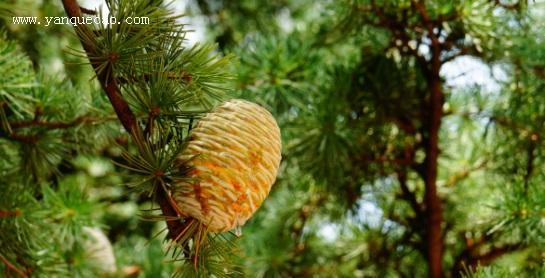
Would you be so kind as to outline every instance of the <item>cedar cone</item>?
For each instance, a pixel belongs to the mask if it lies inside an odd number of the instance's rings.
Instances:
[[[188,180],[178,182],[173,188],[173,197],[184,216],[193,217],[205,225],[210,232],[224,232],[243,225],[254,213],[268,195],[272,185],[275,181],[281,157],[281,147],[280,130],[273,116],[264,108],[256,104],[242,100],[231,100],[213,109],[203,117],[192,130],[187,147],[182,152],[179,158],[183,161],[187,161],[191,169]]]

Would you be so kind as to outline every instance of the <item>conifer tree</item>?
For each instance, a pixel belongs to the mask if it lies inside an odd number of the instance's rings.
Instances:
[[[74,47],[73,54],[81,56],[81,62],[94,70],[92,81],[97,81],[101,89],[84,95],[75,87],[47,80],[46,73],[32,75],[31,64],[15,45],[4,38],[2,69],[6,78],[2,83],[2,135],[6,143],[4,172],[7,192],[2,207],[2,237],[2,258],[6,274],[23,276],[76,275],[84,277],[99,275],[117,276],[114,262],[103,261],[114,254],[93,253],[93,247],[107,245],[94,253],[111,251],[107,238],[94,228],[94,216],[100,209],[100,203],[87,200],[86,194],[89,190],[76,178],[63,178],[62,164],[72,164],[75,156],[87,154],[96,155],[117,140],[121,145],[120,166],[126,168],[127,182],[130,190],[159,204],[149,206],[150,212],[144,218],[166,222],[167,252],[173,261],[173,275],[224,276],[236,273],[229,266],[232,244],[226,235],[212,233],[231,229],[216,229],[207,220],[179,211],[179,207],[190,208],[190,204],[177,204],[174,196],[189,183],[196,187],[200,184],[188,173],[202,170],[197,162],[208,158],[198,152],[179,158],[186,146],[192,146],[188,135],[194,122],[229,92],[228,58],[213,53],[214,45],[197,45],[190,47],[183,45],[187,29],[177,21],[179,17],[160,1],[108,1],[108,17],[100,12],[80,7],[77,1],[67,0],[61,2],[83,50]],[[91,25],[83,21],[86,15],[117,20],[106,24],[103,20]],[[144,18],[149,21],[142,25],[128,23],[127,18]],[[266,186],[270,186],[277,173],[273,163]],[[43,238],[33,236],[33,231],[44,225]],[[261,202],[269,191],[260,193]],[[99,131],[109,125],[109,131]],[[217,222],[225,219],[210,219]],[[116,118],[123,129],[116,124]]]

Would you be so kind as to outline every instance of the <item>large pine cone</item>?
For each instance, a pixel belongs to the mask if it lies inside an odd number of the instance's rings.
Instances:
[[[231,100],[217,107],[203,117],[191,132],[189,143],[180,156],[181,161],[193,157],[189,163],[193,169],[189,175],[190,181],[177,183],[173,191],[173,196],[177,204],[185,216],[191,216],[206,225],[209,231],[216,232],[228,231],[245,223],[259,207],[267,196],[275,180],[281,157],[281,143],[279,127],[271,114],[259,105],[243,100]]]

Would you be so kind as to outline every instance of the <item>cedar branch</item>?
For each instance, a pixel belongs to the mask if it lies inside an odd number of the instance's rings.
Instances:
[[[103,89],[106,93],[120,121],[125,129],[132,135],[139,136],[141,132],[134,114],[127,103],[123,98],[115,78],[111,78],[109,70],[101,70],[97,67],[101,66],[90,59],[91,64],[97,75],[97,77]],[[82,17],[81,7],[78,4],[76,0],[62,0],[65,11],[69,17]],[[87,43],[82,37],[81,33],[87,30],[87,26],[83,25],[75,25],[74,27],[82,45],[89,58],[96,54],[94,46]]]
[[[0,254],[0,260],[3,262],[7,269],[14,271],[19,277],[29,277],[26,273],[19,269],[5,258],[4,256]]]
[[[15,129],[31,127],[42,127],[50,129],[64,129],[73,127],[82,124],[93,124],[101,121],[102,120],[91,117],[81,116],[73,120],[68,122],[58,121],[48,121],[37,119],[21,121],[14,122],[10,123],[11,128]]]
[[[100,70],[98,64],[89,59],[93,68],[102,87],[109,99],[119,120],[127,132],[138,141],[142,141],[143,135],[141,128],[138,124],[137,119],[122,95],[119,87],[115,78],[110,74],[111,70]],[[164,192],[165,189],[159,188],[157,195],[157,200],[165,217],[177,219],[167,221],[167,225],[169,230],[169,235],[171,239],[176,239],[178,234],[183,228],[182,223],[178,220],[179,216],[175,209],[169,201],[167,197],[168,192]],[[62,0],[63,5],[66,12],[69,17],[82,17],[82,10],[76,0]],[[76,25],[74,27],[82,45],[88,57],[89,58],[95,55],[95,47],[87,43],[82,37],[82,32],[88,31],[86,25]]]

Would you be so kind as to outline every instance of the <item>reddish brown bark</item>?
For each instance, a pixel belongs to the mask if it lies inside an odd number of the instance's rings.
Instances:
[[[101,86],[106,93],[122,125],[130,134],[135,135],[139,134],[139,129],[136,118],[128,104],[123,98],[115,79],[107,73],[110,71],[104,70],[100,71],[98,68],[99,64],[91,62],[91,64],[97,75],[97,78],[101,85]],[[69,17],[82,17],[81,7],[78,4],[76,0],[63,0],[63,5],[66,12]],[[80,32],[86,28],[88,28],[84,25],[74,26],[80,39],[82,46],[90,59],[95,53],[94,46],[87,44],[84,39],[80,36]]]
[[[427,224],[426,231],[428,264],[429,266],[429,277],[436,278],[442,277],[442,265],[443,249],[442,224],[443,220],[442,211],[442,204],[437,191],[437,178],[439,147],[439,132],[441,124],[442,102],[442,93],[441,82],[433,76],[430,85],[431,94],[430,98],[431,110],[429,129],[429,137],[427,141],[425,165],[425,196],[424,200],[426,209]]]
[[[439,278],[443,276],[442,260],[444,246],[442,232],[443,215],[442,208],[442,203],[437,191],[437,181],[439,146],[439,132],[441,128],[443,99],[442,82],[440,76],[442,46],[435,33],[436,28],[429,16],[423,2],[412,0],[412,4],[420,15],[427,31],[428,36],[431,41],[431,57],[428,74],[429,104],[430,114],[426,124],[427,134],[425,149],[426,156],[424,162],[424,173],[425,193],[424,200],[426,211],[426,245],[429,270],[429,277],[434,278]]]
[[[4,272],[7,276],[8,277],[18,277],[25,278],[30,276],[24,271],[19,269],[13,264],[7,260],[4,256],[0,255],[0,260],[6,267],[5,272]]]
[[[74,127],[81,124],[91,124],[100,122],[100,120],[91,117],[81,116],[69,122],[55,121],[49,121],[37,119],[31,120],[12,122],[10,122],[10,127],[14,129],[32,127],[41,127],[49,129],[64,129]]]
[[[518,243],[507,244],[499,246],[487,246],[487,244],[496,240],[490,235],[486,235],[476,242],[474,242],[466,238],[467,244],[466,248],[456,257],[452,268],[451,277],[457,278],[458,277],[462,277],[465,270],[475,271],[478,266],[488,266],[501,256],[514,252],[522,250],[525,246],[524,244]],[[485,247],[486,252],[482,252],[482,247]]]
[[[164,190],[159,190],[156,195],[156,200],[159,205],[161,209],[163,214],[168,218],[165,219],[169,233],[169,238],[176,240],[184,228],[181,222],[177,211],[175,206],[171,204],[170,198]]]
[[[103,89],[106,93],[114,109],[119,120],[127,132],[137,140],[142,140],[143,134],[135,116],[128,104],[124,99],[115,78],[109,74],[110,70],[104,70],[100,71],[98,68],[99,64],[93,63],[90,58],[92,66]],[[179,214],[177,213],[175,205],[171,204],[168,193],[161,187],[159,186],[156,197],[164,216],[167,218],[167,226],[169,230],[169,235],[171,239],[175,239],[184,227],[183,223],[179,219]],[[63,5],[66,12],[69,17],[82,17],[82,9],[77,2],[77,0],[62,0]],[[95,50],[93,45],[88,45],[79,33],[88,27],[84,25],[78,25],[74,27],[82,45],[88,57],[89,58],[95,55]],[[113,63],[118,58],[116,53],[110,53],[110,59]],[[89,12],[85,8],[83,12]]]
[[[15,217],[22,215],[22,211],[18,209],[16,209],[12,211],[4,210],[0,210],[0,218]]]

